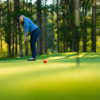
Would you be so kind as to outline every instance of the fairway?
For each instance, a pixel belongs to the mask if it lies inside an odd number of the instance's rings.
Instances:
[[[76,64],[76,57],[77,57],[75,53],[66,53],[62,54],[58,54],[52,55],[46,56],[48,55],[38,56],[38,60],[35,62],[28,62],[26,57],[25,59],[25,57],[21,59],[21,58],[0,59],[0,100],[99,100],[100,98],[100,54],[94,53],[81,53],[79,57],[80,57],[80,65]],[[48,59],[48,63],[46,64],[42,63],[44,59]]]

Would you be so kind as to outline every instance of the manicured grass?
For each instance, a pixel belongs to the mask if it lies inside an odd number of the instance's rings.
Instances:
[[[80,64],[78,64],[76,63],[77,59],[76,60],[77,56],[75,53],[66,53],[62,54],[58,54],[48,55],[38,56],[38,60],[35,62],[28,62],[27,59],[29,57],[19,58],[11,58],[7,59],[7,58],[0,59],[0,100],[99,100],[100,98],[100,54],[98,53],[82,53],[79,55],[80,59]],[[46,64],[43,63],[43,59],[48,59],[48,63]]]

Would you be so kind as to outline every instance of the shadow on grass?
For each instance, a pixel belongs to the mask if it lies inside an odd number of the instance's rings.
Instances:
[[[57,54],[43,55],[38,55],[37,58],[39,60],[47,59],[52,58],[48,61],[53,63],[54,62],[67,63],[65,62],[76,63],[91,63],[100,62],[100,54],[98,53],[80,53],[80,56],[79,54],[78,56],[77,53],[55,53]],[[29,58],[31,57],[29,56],[25,57],[17,58],[0,58],[0,62],[6,62],[19,61],[23,61],[28,59]],[[53,59],[56,57],[59,57],[57,59]],[[83,54],[83,56],[80,57],[81,54],[82,56]]]
[[[12,57],[4,58],[0,58],[0,61],[15,61],[22,60],[26,60],[32,56],[26,56],[24,57]],[[58,57],[65,56],[65,54],[63,53],[55,53],[57,54],[44,55],[38,55],[37,58],[39,60],[48,59],[49,57],[53,57],[60,56]],[[72,54],[67,56],[71,57],[69,56],[74,56],[76,54]]]

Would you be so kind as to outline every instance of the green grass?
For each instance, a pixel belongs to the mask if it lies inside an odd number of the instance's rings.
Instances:
[[[29,57],[19,58],[6,58],[0,59],[0,100],[99,100],[100,98],[100,54],[98,53],[81,53],[79,57],[80,57],[80,64],[78,64],[76,63],[77,59],[76,60],[77,56],[75,53],[66,53],[62,54],[58,54],[48,55],[38,56],[38,60],[35,62],[28,62],[27,59]],[[48,59],[48,63],[46,64],[43,63],[43,59]]]

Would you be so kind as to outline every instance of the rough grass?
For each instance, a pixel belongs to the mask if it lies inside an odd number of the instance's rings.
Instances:
[[[81,53],[79,56],[80,60],[80,64],[78,64],[76,63],[77,59],[76,60],[77,56],[76,53],[63,53],[65,54],[60,54],[48,55],[38,56],[38,60],[35,62],[29,62],[27,61],[27,57],[21,58],[8,58],[10,59],[4,58],[5,59],[0,59],[0,100],[99,100],[100,98],[100,54],[90,53]],[[48,63],[46,64],[43,63],[43,59],[48,59]]]

